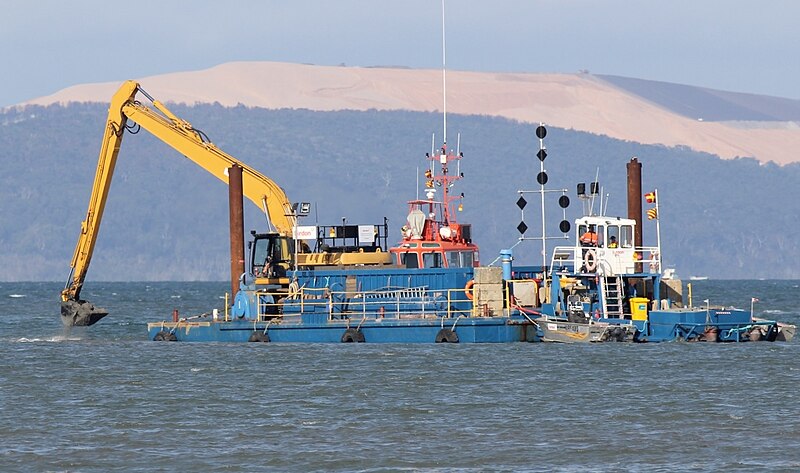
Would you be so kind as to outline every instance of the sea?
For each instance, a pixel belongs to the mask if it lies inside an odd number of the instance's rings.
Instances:
[[[565,345],[537,343],[491,344],[234,344],[153,342],[147,339],[146,322],[170,319],[174,308],[184,317],[223,307],[228,283],[190,282],[124,283],[88,282],[81,295],[111,313],[94,327],[65,329],[59,318],[60,283],[0,283],[0,472],[252,472],[256,471],[347,472],[565,472],[800,471],[800,342],[785,343],[706,344],[694,343]],[[694,303],[749,308],[753,297],[756,316],[800,324],[800,281],[732,281],[691,281]]]

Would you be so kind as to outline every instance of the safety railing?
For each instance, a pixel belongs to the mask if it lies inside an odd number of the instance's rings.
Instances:
[[[430,289],[423,287],[407,287],[388,288],[371,291],[332,291],[327,288],[308,288],[302,287],[290,293],[262,291],[257,292],[257,308],[260,319],[273,319],[281,317],[305,315],[314,313],[324,315],[327,320],[341,319],[426,318],[449,318],[461,316],[469,316],[472,312],[472,301],[467,297],[463,288],[455,289]]]

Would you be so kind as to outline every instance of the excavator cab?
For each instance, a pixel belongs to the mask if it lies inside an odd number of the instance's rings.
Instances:
[[[253,239],[250,243],[250,273],[259,278],[281,278],[286,277],[287,271],[293,268],[293,257],[294,243],[292,239],[275,233],[271,233],[259,234],[252,230]]]

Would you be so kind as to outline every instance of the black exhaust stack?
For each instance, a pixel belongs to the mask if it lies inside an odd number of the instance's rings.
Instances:
[[[641,172],[642,166],[634,156],[627,165],[628,218],[636,221],[634,237],[634,243],[635,247],[639,248],[643,246],[643,236],[642,229],[643,225],[642,216],[642,189]],[[642,264],[637,262],[636,271],[642,272]]]

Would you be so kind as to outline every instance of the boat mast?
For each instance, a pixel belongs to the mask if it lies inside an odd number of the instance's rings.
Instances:
[[[445,23],[445,0],[442,0],[441,5],[442,3],[442,72],[443,94],[443,142],[446,146],[447,140],[447,118],[446,95],[446,46]]]
[[[542,268],[547,267],[546,229],[545,206],[545,189],[546,179],[542,177],[546,176],[544,168],[544,159],[540,159],[540,172],[538,176],[538,181],[540,184],[541,210],[541,218],[542,262]],[[539,153],[546,153],[544,142],[545,132],[539,132],[539,129],[544,130],[544,124],[540,122],[539,127],[537,127],[537,136],[539,140]]]

